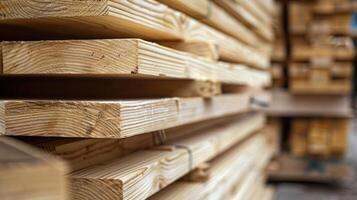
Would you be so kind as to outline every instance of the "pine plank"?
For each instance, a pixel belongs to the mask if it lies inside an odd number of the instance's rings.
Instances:
[[[171,7],[188,15],[192,17],[197,19],[201,19],[207,17],[208,14],[209,16],[209,6],[211,5],[209,0],[194,0],[196,1],[188,0],[183,0],[179,1],[173,0],[158,0],[158,1]]]
[[[214,3],[210,1],[206,0],[206,1],[201,0],[194,3],[194,1],[186,1],[164,0],[158,0],[161,2],[192,17],[206,24],[215,28],[220,31],[237,39],[246,44],[250,45],[254,47],[258,44],[259,40],[252,32],[238,21],[228,14],[221,8]],[[197,15],[197,12],[192,12],[198,4],[201,4],[201,8],[200,6],[201,13]]]
[[[185,39],[185,41],[202,41],[211,42],[218,45],[220,59],[226,61],[238,63],[246,64],[250,66],[264,69],[269,67],[269,56],[251,47],[246,45],[234,38],[220,32],[206,25],[204,25],[197,21],[193,20],[186,20],[183,24],[183,28]]]
[[[236,94],[218,96],[208,99],[198,97],[194,98],[170,98],[143,100],[101,101],[50,101],[52,100],[5,101],[5,115],[6,135],[48,136],[75,137],[102,138],[122,138],[190,123],[248,111],[250,108],[249,103],[250,95],[246,93]]]
[[[93,0],[87,1],[76,1],[72,0],[68,1],[54,1],[54,0],[43,2],[35,1],[7,0],[0,2],[0,27],[4,30],[0,34],[0,38],[10,40],[41,39],[59,39],[103,38],[136,37],[149,40],[162,41],[174,41],[178,40],[185,41],[189,41],[196,40],[197,33],[203,37],[203,41],[211,41],[224,50],[220,51],[220,57],[228,61],[251,64],[258,67],[267,67],[268,63],[268,56],[261,53],[224,34],[201,23],[181,13],[175,11],[153,0],[132,1],[118,0],[111,0],[98,2]]]
[[[0,36],[4,39],[7,38],[11,39],[15,38],[20,39],[25,36],[18,33],[25,33],[31,31],[32,33],[28,35],[36,38],[47,37],[51,37],[55,34],[67,37],[80,37],[82,36],[90,38],[99,37],[103,38],[126,37],[138,37],[147,39],[164,40],[176,40],[180,38],[179,29],[179,23],[180,13],[173,11],[166,6],[150,0],[140,1],[136,0],[132,1],[117,0],[99,1],[92,0],[86,1],[74,1],[70,0],[52,1],[38,1],[32,0],[28,1],[16,0],[6,0],[0,2],[0,23],[3,31]]]
[[[45,199],[62,200],[69,199],[67,188],[67,180],[66,176],[67,170],[67,166],[61,161],[36,150],[23,143],[4,137],[0,137],[0,193],[1,199],[14,200],[22,199],[26,200],[35,199]]]
[[[273,31],[270,27],[263,23],[242,6],[234,1],[235,0],[215,0],[214,2],[235,18],[237,20],[241,22],[246,26],[252,30],[259,36],[263,39],[268,41],[270,42],[274,39]]]
[[[249,120],[243,120],[232,124],[200,131],[198,134],[166,144],[166,146],[174,145],[174,148],[167,149],[158,147],[152,150],[145,150],[136,152],[125,157],[117,159],[81,170],[71,174],[73,182],[74,199],[90,199],[94,198],[99,199],[145,199],[152,195],[176,180],[200,164],[216,156],[254,132],[257,127],[257,122]],[[190,149],[190,155],[186,148]]]
[[[271,17],[257,4],[255,0],[233,0],[243,6],[246,9],[257,18],[262,22],[270,27],[273,23],[273,18]]]
[[[18,42],[6,42],[2,44],[3,68],[3,74],[65,74],[106,75],[133,74],[187,79],[217,81],[224,83],[245,84],[246,80],[241,71],[249,71],[249,69],[236,65],[225,63],[219,63],[158,45],[157,44],[138,39],[109,39],[107,40],[72,40],[52,41]],[[259,73],[254,70],[249,73]]]
[[[211,127],[215,127],[222,126],[222,124],[247,119],[258,119],[257,121],[263,121],[262,115],[255,115],[255,113],[246,114],[237,116],[231,116],[215,119],[200,122],[186,125],[149,133],[121,139],[89,139],[67,138],[40,138],[28,137],[20,138],[25,141],[50,153],[60,157],[69,163],[72,171],[76,171],[80,169],[127,155],[135,151],[148,148],[161,143],[162,142],[167,142],[174,141],[180,138],[186,137],[194,134],[201,130],[207,129]],[[160,136],[161,142],[159,139],[160,134],[165,134]]]
[[[171,199],[184,200],[195,199],[199,200],[208,199],[224,199],[223,197],[233,184],[239,180],[243,179],[245,173],[249,171],[262,156],[262,151],[267,147],[261,134],[258,134],[235,146],[223,154],[214,159],[210,163],[211,167],[210,172],[210,178],[205,182],[198,182],[194,183],[183,180],[176,182],[153,196],[149,200]]]
[[[187,42],[181,41],[173,41],[169,42],[161,42],[159,43],[170,48],[177,49],[177,50],[186,52],[213,60],[218,60],[219,56],[218,47],[219,46],[212,42],[198,41],[185,41]]]

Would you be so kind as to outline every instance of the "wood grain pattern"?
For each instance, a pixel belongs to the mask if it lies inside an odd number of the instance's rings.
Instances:
[[[246,45],[234,38],[220,32],[214,29],[195,20],[185,20],[182,24],[184,33],[185,41],[202,41],[211,42],[218,45],[220,59],[231,62],[247,64],[253,67],[262,68],[267,68],[269,64],[269,60],[268,56],[247,45]]]
[[[176,182],[153,196],[149,200],[170,199],[230,199],[227,197],[231,196],[230,191],[235,184],[245,178],[245,174],[249,173],[257,167],[258,163],[262,162],[263,159],[266,165],[267,158],[270,158],[271,154],[267,153],[263,153],[264,150],[268,150],[266,142],[262,134],[258,134],[235,146],[223,154],[218,156],[210,162],[211,167],[210,172],[210,178],[205,182],[198,182],[194,183],[183,180]]]
[[[257,37],[247,28],[238,21],[228,14],[221,8],[214,3],[210,1],[206,0],[201,0],[196,2],[194,1],[183,1],[163,0],[159,1],[194,18],[227,34],[237,39],[246,44],[253,46],[253,47],[257,45],[258,41]],[[195,8],[199,5],[197,4],[201,4],[200,9],[200,14],[198,14],[198,8]]]
[[[197,19],[201,19],[207,17],[208,14],[209,16],[209,8],[210,4],[209,0],[194,0],[196,1],[188,0],[179,0],[181,1],[173,0],[158,0],[158,1],[184,13],[192,17]]]
[[[145,100],[102,101],[5,101],[5,122],[7,135],[18,135],[76,137],[101,138],[122,138],[190,123],[248,111],[250,109],[249,102],[250,96],[246,93],[241,94],[237,94],[217,96],[210,99],[200,98],[173,98]]]
[[[175,11],[153,0],[133,1],[120,0],[92,1],[76,1],[72,0],[60,1],[37,1],[8,0],[0,2],[0,27],[4,30],[0,34],[0,38],[9,40],[42,39],[58,39],[104,38],[135,37],[158,41],[175,41],[179,40],[184,41],[190,41],[198,39],[192,36],[198,32],[203,41],[212,41],[221,48],[226,50],[220,51],[220,57],[228,61],[251,64],[258,67],[267,67],[268,63],[268,56],[243,44],[237,40],[205,25],[181,13]],[[232,46],[228,49],[226,46]],[[248,63],[246,59],[250,59]]]
[[[25,144],[6,137],[0,137],[0,195],[2,199],[14,200],[21,199],[27,200],[34,199],[45,199],[62,200],[69,199],[67,188],[67,179],[65,175],[67,172],[67,166],[61,161],[34,149]]]
[[[260,7],[259,6],[254,0],[234,0],[235,2],[240,4],[241,5],[246,9],[252,14],[265,24],[271,27],[273,19],[273,18],[270,17],[268,13],[264,12],[264,10]]]
[[[258,19],[255,16],[242,6],[234,1],[235,0],[215,0],[214,2],[221,7],[228,13],[234,17],[236,19],[241,22],[246,26],[256,33],[259,36],[263,39],[271,42],[272,41],[274,37],[272,29],[271,29],[263,23]]]
[[[66,0],[60,1],[40,1],[6,0],[0,2],[0,25],[7,30],[0,35],[4,38],[12,38],[17,36],[12,34],[12,30],[16,33],[20,31],[27,30],[43,36],[54,34],[70,37],[80,37],[82,36],[91,38],[98,37],[137,37],[149,39],[175,40],[180,38],[179,29],[179,23],[180,13],[173,11],[166,6],[155,1],[149,0],[140,1],[136,0],[132,1],[119,0],[83,1]],[[11,27],[16,27],[15,29],[11,29]]]
[[[145,150],[136,152],[125,157],[77,171],[72,174],[74,199],[92,199],[94,195],[98,199],[145,199],[152,195],[184,175],[193,168],[224,151],[254,132],[262,122],[258,118],[253,119],[249,119],[207,130],[202,130],[190,137],[173,141],[173,143],[168,143],[167,146],[173,146],[170,150],[158,147],[152,150]],[[190,154],[186,148],[190,148]]]
[[[178,41],[174,42],[161,42],[159,43],[170,48],[177,49],[177,50],[186,52],[213,60],[218,60],[219,56],[218,51],[218,46],[215,44],[211,42],[199,41],[187,41],[185,42],[181,41]]]
[[[153,196],[149,200],[172,199],[183,200],[196,199],[200,200],[207,199],[223,199],[223,198],[235,182],[244,178],[244,174],[248,172],[262,157],[262,150],[266,148],[266,144],[264,139],[260,133],[235,146],[223,154],[218,156],[210,162],[211,167],[210,170],[210,178],[205,182],[198,182],[194,183],[183,180],[176,182]]]
[[[131,137],[119,139],[86,139],[64,138],[45,138],[47,139],[40,138],[28,137],[22,138],[24,141],[42,149],[50,153],[58,156],[69,162],[72,171],[74,171],[100,163],[125,156],[135,151],[151,147],[159,143],[156,139],[159,133],[163,133],[163,131],[157,131],[146,134],[143,134]],[[162,142],[172,141],[194,134],[195,132],[222,124],[245,119],[250,116],[250,113],[242,116],[237,116],[233,117],[231,116],[199,122],[182,126],[172,128],[163,130],[166,137],[162,138]]]
[[[249,82],[245,81],[241,71],[249,71],[249,69],[235,65],[220,63],[171,49],[152,43],[137,39],[110,39],[108,40],[77,40],[55,41],[17,42],[11,42],[3,43],[3,66],[4,74],[65,74],[102,75],[136,74],[154,76],[163,76],[173,78],[185,78],[187,79],[217,81],[224,83],[249,84]],[[265,80],[260,80],[260,84],[264,84]],[[258,79],[253,83],[259,83]],[[251,75],[255,71],[250,71]]]

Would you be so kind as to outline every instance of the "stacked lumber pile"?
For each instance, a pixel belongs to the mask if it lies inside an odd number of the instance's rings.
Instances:
[[[286,66],[283,76],[283,84],[277,85],[272,94],[273,100],[269,107],[264,109],[282,131],[281,145],[283,152],[268,166],[269,180],[286,181],[299,181],[326,182],[335,183],[339,181],[344,181],[351,176],[351,168],[343,160],[346,153],[348,142],[349,125],[352,112],[350,105],[350,94],[352,90],[352,80],[354,68],[355,51],[351,39],[350,23],[352,14],[356,9],[356,2],[345,0],[325,0],[297,1],[281,1],[283,18],[283,27],[286,45],[285,49],[287,53],[285,59]],[[273,74],[278,74],[278,70],[272,70]]]
[[[290,82],[290,88],[292,92],[308,94],[349,94],[351,91],[352,70],[350,64],[354,57],[354,50],[351,35],[350,27],[352,16],[356,3],[346,0],[341,1],[331,0],[325,1],[301,2],[291,2],[291,8],[290,19],[292,38],[292,44],[291,67],[289,76]],[[339,74],[340,69],[345,72]],[[337,74],[335,68],[339,68]]]
[[[291,5],[293,12],[291,13],[292,47],[291,62],[289,66],[289,88],[292,93],[302,95],[328,95],[349,96],[352,90],[354,50],[351,37],[350,25],[353,11],[355,10],[357,3],[350,1],[344,1],[328,0],[326,1],[302,2],[292,2]],[[328,115],[324,115],[325,118],[295,119],[292,121],[290,141],[292,154],[299,156],[307,155],[316,156],[327,158],[335,156],[340,157],[344,156],[347,144],[348,124],[348,115],[340,117],[338,112],[332,112]],[[306,27],[305,31],[300,27]],[[334,127],[341,127],[335,130]]]
[[[265,128],[266,116],[255,109],[257,102],[255,96],[272,83],[269,71],[274,38],[273,29],[274,3],[269,0],[182,1],[158,0],[59,1],[37,1],[8,0],[0,2],[0,37],[1,41],[0,52],[0,98],[7,99],[0,101],[0,135],[14,137],[63,159],[69,163],[70,199],[273,199],[273,189],[266,185],[265,167],[277,150],[277,131],[273,128]]]
[[[349,120],[345,119],[334,118],[330,118],[322,119],[324,118],[305,119],[297,118],[292,121],[291,144],[291,151],[294,156],[302,157],[305,156],[315,156],[321,158],[340,158],[345,155],[348,141],[347,139],[349,128]]]

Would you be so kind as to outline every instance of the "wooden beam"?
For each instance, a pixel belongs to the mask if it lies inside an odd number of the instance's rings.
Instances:
[[[2,44],[3,70],[3,74],[70,74],[97,75],[104,75],[135,74],[153,76],[162,76],[172,78],[182,78],[198,80],[207,80],[215,82],[227,83],[244,84],[244,76],[240,75],[242,70],[248,70],[243,68],[238,65],[233,65],[226,63],[220,63],[205,59],[158,45],[154,43],[148,42],[138,39],[109,39],[107,40],[73,40],[51,41],[19,42],[6,42]]]
[[[255,16],[242,6],[238,3],[233,0],[215,0],[214,2],[221,7],[228,13],[233,16],[236,20],[240,21],[245,25],[252,30],[263,39],[267,41],[272,42],[274,37],[273,32],[273,30],[268,26],[255,17]]]
[[[134,153],[122,158],[103,163],[72,173],[72,190],[75,199],[91,199],[94,197],[97,199],[145,199],[152,195],[184,175],[200,164],[214,157],[248,136],[252,134],[257,127],[257,121],[246,120],[227,125],[202,131],[189,137],[177,140],[163,146],[159,146],[151,150],[145,150]]]
[[[175,42],[161,42],[159,43],[163,45],[177,50],[186,52],[213,60],[218,60],[219,56],[218,47],[215,43],[202,41],[189,41],[185,42],[181,41],[177,41]]]
[[[144,39],[159,41],[191,41],[201,38],[201,41],[210,41],[220,46],[220,57],[228,61],[232,61],[240,63],[244,63],[263,68],[268,66],[268,56],[261,53],[243,44],[239,41],[201,23],[181,13],[175,11],[162,4],[152,0],[135,1],[113,0],[97,2],[89,1],[53,1],[48,2],[28,1],[14,0],[16,1],[0,1],[0,26],[4,31],[0,32],[0,37],[4,40],[46,39],[101,38],[136,37]],[[58,7],[65,8],[59,10]],[[39,38],[30,38],[35,36]],[[22,10],[27,7],[26,11]]]
[[[0,137],[0,195],[2,199],[14,200],[21,199],[69,199],[67,188],[67,180],[66,176],[67,170],[67,166],[61,161],[36,150],[23,143],[4,137]]]
[[[246,64],[250,66],[259,68],[264,69],[269,67],[269,56],[263,53],[262,53],[251,47],[246,45],[234,38],[224,34],[206,25],[204,25],[197,21],[193,20],[186,20],[183,25],[183,29],[185,37],[185,41],[205,41],[212,42],[218,45],[220,59],[226,61]]]
[[[246,9],[257,18],[265,24],[270,27],[272,27],[271,26],[273,22],[273,18],[271,17],[258,6],[254,0],[233,0],[243,6]]]
[[[126,138],[118,139],[95,139],[61,138],[25,137],[21,137],[22,140],[55,155],[60,157],[69,163],[73,172],[99,163],[119,158],[139,150],[146,149],[155,145],[160,145],[158,144],[172,141],[195,134],[201,130],[206,130],[213,127],[218,127],[231,122],[247,120],[250,119],[254,121],[254,118],[258,122],[264,123],[264,118],[260,115],[252,113],[242,115],[222,117],[222,118],[208,120],[200,122],[172,128],[161,131],[157,131]]]
[[[139,100],[107,101],[36,101],[5,101],[5,115],[6,135],[47,136],[76,137],[99,138],[122,138],[190,123],[248,111],[250,107],[249,103],[250,95],[246,93],[237,94],[217,96],[209,99],[199,98],[167,98],[161,99]]]
[[[138,37],[146,39],[163,40],[176,40],[180,38],[179,29],[179,19],[181,14],[170,9],[165,5],[152,1],[147,0],[141,1],[126,1],[120,0],[98,1],[50,1],[46,2],[13,0],[11,1],[1,1],[0,4],[0,23],[3,31],[0,33],[0,37],[7,40],[12,39],[23,39],[23,37],[30,36],[40,39],[45,37],[50,38],[57,35],[69,38],[76,37],[100,38],[129,37]],[[20,34],[25,32],[25,36]]]
[[[220,31],[237,39],[244,43],[255,47],[259,42],[258,38],[247,28],[238,21],[228,14],[221,8],[214,3],[210,1],[206,0],[201,0],[196,3],[192,3],[192,1],[186,1],[164,0],[158,0],[161,2],[192,17],[206,24],[215,28]],[[197,6],[197,4],[202,4],[199,10],[202,10],[201,14],[197,15],[197,12],[192,12]]]
[[[210,178],[205,182],[196,182],[194,183],[183,180],[176,182],[148,199],[152,200],[169,199],[175,200],[190,199],[226,199],[227,195],[229,195],[229,191],[236,183],[244,180],[245,174],[252,170],[256,164],[261,159],[266,160],[268,155],[261,152],[268,149],[264,138],[262,134],[258,134],[235,146],[223,154],[218,156],[210,162],[211,167],[210,170]]]

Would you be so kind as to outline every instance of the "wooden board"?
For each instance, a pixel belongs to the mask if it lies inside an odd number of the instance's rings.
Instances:
[[[154,76],[161,76],[173,78],[182,78],[198,80],[206,80],[215,82],[241,84],[247,83],[247,77],[243,76],[241,71],[245,70],[249,73],[255,73],[264,74],[264,72],[251,71],[240,65],[232,65],[228,63],[220,63],[205,59],[182,52],[174,50],[152,43],[137,39],[111,39],[107,40],[73,40],[51,41],[21,42],[8,42],[2,44],[3,68],[3,74],[65,74],[102,75],[136,74]],[[266,77],[263,82],[267,81]]]
[[[314,5],[313,10],[314,14],[323,15],[332,15],[341,14],[350,13],[350,14],[357,10],[357,4],[356,2],[348,1],[342,1],[338,2],[328,1],[318,0]]]
[[[8,1],[1,1],[0,19],[0,25],[4,31],[0,36],[3,39],[23,39],[30,36],[35,37],[39,39],[45,37],[55,37],[55,35],[62,37],[89,37],[87,38],[102,37],[110,38],[117,37],[138,37],[147,39],[164,40],[176,40],[180,38],[179,29],[179,19],[181,14],[170,9],[166,6],[150,0],[140,1],[124,1],[120,0],[100,1],[46,1],[48,2],[7,0]],[[28,34],[19,35],[20,32]],[[64,9],[55,9],[60,7]]]
[[[211,42],[218,45],[220,59],[226,61],[246,64],[250,66],[262,69],[265,69],[269,67],[269,56],[264,53],[260,52],[253,48],[246,45],[234,38],[224,34],[206,25],[204,25],[194,20],[186,20],[183,28],[185,37],[185,41],[202,41]]]
[[[262,22],[268,26],[271,27],[273,19],[274,18],[270,17],[268,13],[264,12],[264,10],[260,7],[259,6],[255,1],[249,0],[233,0],[237,3],[238,3],[246,9],[253,15],[257,18]]]
[[[254,47],[258,44],[258,40],[254,34],[247,28],[238,21],[228,14],[221,8],[214,3],[210,1],[199,1],[195,3],[191,1],[186,1],[164,0],[158,0],[161,2],[192,17],[229,35],[239,40],[244,43],[245,43]],[[201,4],[200,10],[202,10],[200,15],[196,12],[191,10],[197,10],[198,4]],[[226,23],[222,23],[223,20]]]
[[[351,80],[335,80],[324,83],[313,82],[309,81],[301,80],[290,80],[290,84],[289,89],[293,94],[304,95],[347,95],[351,93],[352,89],[352,84]]]
[[[210,129],[183,139],[176,140],[171,143],[168,143],[162,146],[158,146],[151,150],[145,150],[136,152],[125,157],[106,162],[72,173],[72,190],[75,199],[90,199],[94,198],[99,199],[145,199],[154,194],[176,180],[202,163],[212,158],[226,150],[252,133],[254,125],[244,123],[247,129],[242,129],[242,124],[239,122],[227,126],[216,129]],[[252,130],[247,132],[241,130],[248,130]]]
[[[255,113],[251,113],[240,116],[232,116],[200,122],[172,128],[162,131],[158,131],[131,137],[120,139],[85,139],[63,138],[54,138],[48,139],[28,137],[20,138],[26,142],[30,143],[52,154],[54,154],[66,160],[70,164],[72,172],[80,169],[122,157],[136,151],[149,148],[167,142],[173,142],[181,138],[191,136],[195,134],[199,134],[202,130],[215,129],[219,127],[226,127],[227,124],[237,123],[241,123],[241,134],[253,131],[246,128],[250,127],[254,127],[254,131],[262,128],[265,122],[265,117],[261,114]]]
[[[259,36],[263,39],[268,41],[272,41],[273,39],[273,31],[267,26],[258,19],[251,13],[241,5],[233,0],[215,0],[214,2],[221,7],[228,13],[238,20],[239,21],[240,21],[246,26],[252,30]]]
[[[222,199],[226,193],[236,181],[244,179],[244,174],[256,165],[259,159],[266,159],[267,155],[262,156],[261,151],[267,147],[261,134],[259,134],[235,146],[223,154],[214,159],[210,163],[210,176],[208,180],[204,182],[197,183],[188,182],[184,180],[178,181],[151,197],[150,200],[171,199],[185,200],[194,199]]]
[[[151,40],[160,41],[176,40],[193,41],[210,41],[220,46],[220,57],[228,61],[251,64],[253,66],[264,68],[268,67],[268,56],[263,54],[220,32],[189,17],[153,0],[134,1],[114,0],[96,2],[92,1],[56,1],[52,0],[48,2],[28,1],[24,2],[20,0],[12,1],[0,1],[0,26],[4,31],[0,32],[0,37],[4,40],[45,39],[49,38],[54,39],[106,38],[135,37]],[[59,10],[56,7],[64,8]]]
[[[212,42],[202,41],[178,41],[174,42],[161,42],[159,43],[170,48],[177,49],[177,50],[186,52],[213,60],[218,60],[219,56],[218,47],[219,46]]]
[[[299,46],[298,45],[293,48],[292,49],[292,60],[295,61],[309,61],[313,58],[320,57],[326,57],[330,58],[334,60],[343,61],[352,61],[354,58],[354,49],[352,48],[336,47],[312,47],[303,45]]]
[[[246,93],[237,94],[217,96],[209,99],[199,98],[170,98],[143,100],[101,101],[43,101],[39,100],[27,101],[5,101],[5,115],[6,135],[48,136],[75,137],[102,138],[121,138],[128,137],[144,133],[168,128],[189,123],[245,112],[250,110],[249,100],[250,96]]]
[[[25,144],[19,142],[5,137],[0,137],[0,195],[2,199],[12,200],[25,199],[23,200],[38,199],[47,199],[60,200],[69,199],[67,188],[67,180],[66,176],[67,171],[67,167],[63,162],[56,159],[34,149]]]

